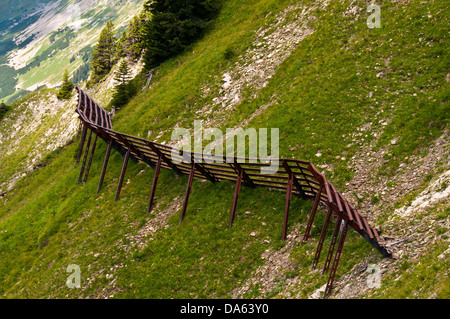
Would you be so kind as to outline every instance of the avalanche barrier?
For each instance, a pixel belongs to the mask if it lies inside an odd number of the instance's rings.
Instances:
[[[98,139],[104,140],[108,145],[97,190],[97,194],[102,187],[112,147],[125,156],[115,195],[115,202],[119,199],[129,159],[139,160],[155,168],[155,172],[148,203],[147,212],[151,212],[159,174],[161,168],[172,170],[176,174],[189,176],[180,218],[180,224],[186,215],[188,201],[194,177],[207,180],[214,183],[224,180],[230,180],[236,183],[229,221],[230,228],[234,220],[239,193],[242,184],[248,187],[262,187],[284,191],[286,195],[282,235],[282,240],[286,240],[290,201],[292,194],[314,202],[303,237],[303,242],[308,239],[319,204],[322,203],[327,209],[326,215],[317,247],[313,263],[313,269],[317,266],[329,225],[333,216],[336,221],[323,270],[323,273],[330,271],[325,291],[324,298],[330,295],[348,229],[350,227],[363,237],[384,256],[391,257],[391,252],[384,246],[377,230],[369,225],[368,220],[326,179],[325,175],[319,172],[312,163],[293,159],[270,159],[270,161],[278,161],[280,169],[275,174],[264,174],[260,172],[261,166],[269,166],[262,158],[257,162],[253,159],[239,157],[229,158],[223,157],[223,163],[215,163],[197,162],[193,160],[188,163],[184,163],[180,160],[188,155],[192,160],[195,153],[182,152],[165,145],[129,135],[112,130],[111,115],[94,101],[77,86],[78,96],[77,112],[82,125],[81,140],[77,158],[77,166],[81,161],[81,165],[78,183],[86,182],[88,177]],[[179,158],[174,160],[174,154],[179,154]]]

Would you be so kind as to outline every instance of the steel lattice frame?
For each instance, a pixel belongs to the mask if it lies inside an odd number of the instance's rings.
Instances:
[[[86,182],[90,169],[98,138],[103,139],[108,145],[100,177],[97,192],[101,189],[104,179],[112,147],[125,156],[115,196],[118,201],[130,156],[135,161],[140,160],[155,168],[155,172],[148,204],[147,212],[151,212],[159,174],[161,168],[173,170],[177,175],[189,175],[182,211],[180,215],[180,224],[185,216],[192,183],[194,178],[206,179],[213,183],[228,180],[236,182],[229,223],[231,228],[235,215],[239,193],[242,183],[249,187],[262,187],[279,190],[286,192],[286,199],[283,223],[282,240],[286,240],[290,201],[293,195],[314,201],[313,207],[309,217],[303,238],[303,242],[309,238],[311,229],[320,202],[328,208],[316,251],[312,267],[317,266],[331,217],[335,216],[336,221],[323,272],[330,271],[324,297],[330,296],[337,268],[347,232],[350,227],[362,236],[383,255],[387,257],[391,257],[391,252],[384,246],[377,230],[369,225],[368,220],[356,209],[344,197],[326,177],[317,170],[312,163],[293,159],[271,159],[279,162],[281,168],[275,174],[261,174],[261,167],[270,165],[267,161],[236,157],[231,159],[222,156],[222,163],[197,163],[193,160],[189,163],[180,163],[182,158],[188,156],[192,159],[195,153],[184,154],[180,151],[175,150],[179,157],[174,159],[172,147],[122,133],[112,130],[111,114],[95,103],[81,88],[77,87],[78,95],[78,103],[76,111],[82,123],[81,141],[77,159],[77,166],[81,161],[81,166],[78,183]]]

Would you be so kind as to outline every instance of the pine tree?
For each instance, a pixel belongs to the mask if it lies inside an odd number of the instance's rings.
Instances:
[[[144,56],[145,68],[150,69],[158,65],[167,59],[179,53],[196,40],[204,31],[213,17],[218,11],[221,0],[148,0],[144,6],[152,18],[147,21],[144,25],[144,36],[146,52]]]
[[[124,57],[125,57],[126,53],[125,49],[125,45],[127,33],[125,29],[122,33],[122,35],[117,42],[116,51],[116,59],[120,59]]]
[[[126,37],[126,47],[125,49],[128,55],[133,61],[137,61],[141,55],[144,46],[143,43],[143,25],[146,21],[146,14],[147,13],[143,12],[139,15],[135,16],[131,22],[130,22]]]
[[[69,74],[67,70],[65,70],[63,76],[63,81],[61,86],[57,94],[57,98],[61,100],[65,99],[69,99],[72,95],[72,91],[74,86],[72,82],[69,79]]]
[[[89,75],[90,68],[89,67],[89,62],[85,62],[76,70],[73,76],[72,81],[74,83],[80,83],[88,79]]]
[[[7,112],[8,112],[9,108],[3,101],[3,99],[0,103],[0,120],[4,117]]]
[[[92,57],[91,68],[92,71],[90,83],[91,85],[97,83],[105,76],[111,71],[111,69],[115,62],[116,50],[116,40],[114,30],[114,25],[112,21],[108,21],[106,25],[101,32],[98,43],[95,47]]]
[[[140,13],[132,18],[126,30],[123,31],[122,35],[118,41],[117,46],[117,57],[122,58],[126,56],[134,62],[138,61],[141,56],[144,47],[143,34],[143,25],[147,20],[148,16],[145,10]]]
[[[123,59],[119,66],[119,67],[114,79],[117,83],[111,104],[116,107],[119,107],[127,103],[131,96],[130,83],[131,77],[130,70],[127,59]]]

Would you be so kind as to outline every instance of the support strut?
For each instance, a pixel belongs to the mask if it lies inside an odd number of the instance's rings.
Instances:
[[[111,139],[108,143],[108,145],[104,161],[100,178],[97,190],[97,194],[98,194],[102,186],[106,172],[107,167],[111,151],[112,147],[112,141]]]
[[[77,167],[79,163],[82,155],[85,141],[87,132],[87,128],[86,125],[83,125],[82,133],[81,135],[79,151],[78,152],[76,161],[76,165]]]
[[[161,166],[162,158],[162,157],[160,154],[155,170],[155,174],[153,180],[151,192],[147,209],[147,213],[150,213],[151,209],[153,205],[153,202],[156,190],[156,187],[158,179]]]
[[[124,164],[123,162],[122,170],[120,175],[119,182],[117,188],[115,197],[115,201],[117,201],[119,199],[122,186],[125,175],[126,170],[130,155],[130,149],[128,149],[125,155]]]
[[[328,252],[324,267],[323,269],[323,273],[325,273],[328,269],[329,265],[330,265],[334,250],[342,220],[342,216],[338,216],[333,233]]]
[[[321,194],[323,190],[323,186],[321,186],[317,194],[316,195],[312,210],[311,211],[308,222],[303,239],[303,241],[307,241],[310,235],[310,233],[315,216],[318,206],[320,202]]]
[[[241,186],[244,173],[245,172],[241,169],[240,168],[238,177],[237,177],[235,189],[233,202],[230,216],[229,225],[228,227],[231,228],[235,215],[235,214],[237,203],[238,198]]]
[[[312,267],[314,270],[319,260],[324,240],[325,240],[326,234],[328,227],[332,211],[331,207],[329,207],[326,216],[321,233],[318,245],[316,251]]]
[[[343,247],[348,229],[348,222],[344,221],[343,229],[342,230],[337,248],[335,256],[330,272],[327,284],[324,295],[324,298],[327,298],[331,293],[332,288],[336,272],[339,262]]]
[[[289,174],[289,176],[286,193],[286,198],[284,216],[283,227],[282,240],[284,241],[286,240],[287,232],[287,226],[288,222],[289,210],[292,193],[293,184],[294,176],[293,174]]]
[[[92,163],[93,158],[96,147],[98,136],[99,135],[95,135],[94,143],[93,144],[89,158],[88,163],[86,169],[85,175],[83,181],[84,184],[87,180],[90,170]]]
[[[84,173],[85,167],[87,160],[89,150],[92,136],[92,132],[91,130],[87,141],[86,148],[84,154],[83,161],[81,166],[79,175],[78,180],[78,184],[82,182],[83,175]]]
[[[190,172],[184,200],[182,211],[180,217],[179,225],[183,221],[187,208],[188,201],[192,185],[194,174],[196,166],[194,162],[192,162],[192,164]]]

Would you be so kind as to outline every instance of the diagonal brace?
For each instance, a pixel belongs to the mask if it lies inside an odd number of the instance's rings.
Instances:
[[[196,166],[195,163],[192,163],[192,164],[188,180],[187,188],[186,189],[184,201],[182,211],[180,217],[179,225],[183,221],[187,208],[188,201],[191,190],[193,180]]]
[[[238,198],[242,182],[243,176],[243,170],[240,170],[238,177],[237,177],[235,189],[233,203],[230,216],[229,224],[229,228],[231,228],[233,221],[235,217],[235,214],[237,203]]]
[[[130,155],[130,149],[128,149],[125,155],[124,161],[119,179],[115,197],[115,201],[117,201],[119,199],[122,186],[125,175],[126,170]]]
[[[292,193],[293,184],[294,176],[293,174],[289,174],[289,176],[286,193],[286,198],[284,216],[283,227],[282,240],[285,241],[286,239],[287,233],[287,229],[289,210]]]
[[[153,202],[156,190],[156,187],[158,179],[161,166],[162,158],[162,156],[159,156],[157,164],[155,170],[155,174],[153,179],[152,188],[147,209],[147,213],[150,213],[151,209],[153,205]]]

